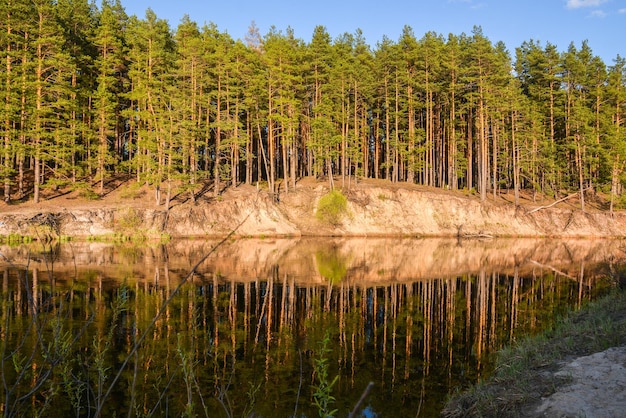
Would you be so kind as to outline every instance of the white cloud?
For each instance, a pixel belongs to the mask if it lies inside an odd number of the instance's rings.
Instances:
[[[477,10],[486,7],[486,4],[484,3],[476,3],[471,6],[471,9]]]
[[[570,9],[575,9],[585,7],[596,7],[606,2],[608,0],[567,0],[567,8]]]
[[[621,8],[623,9],[619,9],[618,12],[619,14],[623,14],[626,13],[626,8]]]
[[[602,18],[606,17],[607,14],[604,11],[600,10],[596,10],[591,12],[590,16],[594,18]]]

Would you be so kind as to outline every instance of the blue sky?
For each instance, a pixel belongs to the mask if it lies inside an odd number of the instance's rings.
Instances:
[[[228,32],[234,39],[243,39],[253,20],[263,36],[273,26],[282,31],[291,26],[296,37],[309,42],[315,26],[322,24],[333,38],[346,32],[352,33],[361,28],[367,43],[373,47],[386,36],[394,41],[398,39],[405,24],[411,26],[418,39],[429,30],[446,36],[450,33],[458,35],[462,33],[471,34],[474,25],[482,26],[483,34],[493,42],[504,41],[513,58],[515,50],[523,41],[533,39],[544,45],[548,42],[556,45],[559,51],[566,51],[572,41],[579,48],[583,40],[587,40],[594,54],[600,56],[607,65],[612,65],[616,56],[626,57],[626,0],[376,0],[320,0],[314,1],[279,0],[120,0],[128,13],[143,18],[149,6],[159,17],[168,21],[174,30],[185,13],[201,26],[212,21],[223,32]]]

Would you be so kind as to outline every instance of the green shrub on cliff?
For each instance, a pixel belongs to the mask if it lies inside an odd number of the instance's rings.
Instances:
[[[330,192],[320,198],[317,207],[316,214],[316,218],[321,221],[336,226],[340,224],[343,217],[347,212],[347,198],[343,195],[341,191],[335,190],[331,190]]]

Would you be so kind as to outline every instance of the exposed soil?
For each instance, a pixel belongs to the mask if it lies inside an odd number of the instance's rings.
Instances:
[[[306,178],[297,181],[295,190],[281,182],[278,194],[270,195],[264,188],[247,185],[227,188],[216,196],[211,185],[198,186],[193,197],[190,192],[173,194],[169,207],[165,207],[165,189],[157,206],[155,187],[140,186],[129,178],[115,178],[107,184],[103,195],[93,201],[80,196],[80,192],[67,190],[44,190],[40,203],[36,204],[29,200],[8,204],[0,203],[0,234],[36,235],[43,233],[32,229],[42,225],[50,227],[48,233],[76,237],[118,234],[140,231],[146,235],[195,236],[223,236],[232,232],[244,236],[298,236],[307,235],[338,236],[447,236],[486,237],[497,236],[622,237],[626,228],[626,211],[616,211],[612,216],[606,209],[609,203],[600,195],[590,193],[585,196],[586,207],[583,213],[577,194],[550,198],[523,192],[517,206],[512,192],[502,191],[495,196],[490,194],[484,203],[477,196],[463,191],[451,191],[371,179],[359,182],[336,179],[335,184],[348,197],[348,207],[340,221],[332,224],[315,218],[318,200],[329,191],[329,182]]]

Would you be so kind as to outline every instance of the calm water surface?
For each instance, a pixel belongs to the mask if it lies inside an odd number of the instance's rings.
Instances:
[[[328,399],[339,416],[348,416],[370,382],[374,384],[360,411],[366,416],[438,416],[449,393],[464,388],[493,372],[493,359],[490,354],[517,339],[550,327],[559,315],[609,291],[624,268],[624,242],[601,240],[551,240],[515,239],[482,241],[445,239],[326,239],[234,240],[217,247],[218,241],[175,241],[162,245],[78,243],[0,247],[2,279],[0,317],[2,383],[0,409],[7,416],[93,416],[100,412],[102,416],[318,416],[314,394],[321,381],[336,381]],[[321,363],[328,369],[323,379]]]

